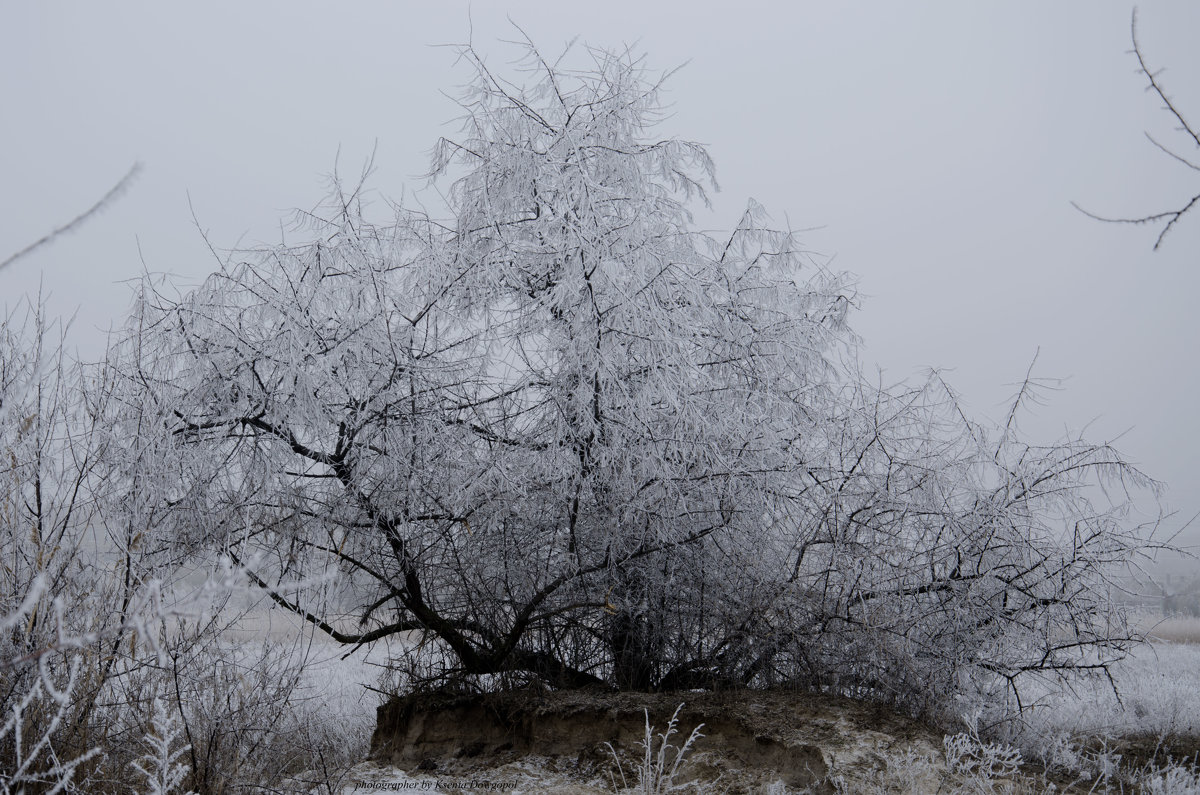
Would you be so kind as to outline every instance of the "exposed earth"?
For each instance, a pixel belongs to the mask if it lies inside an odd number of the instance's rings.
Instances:
[[[354,771],[361,791],[396,789],[385,782],[412,781],[414,790],[570,793],[599,793],[636,785],[644,757],[647,720],[654,727],[653,752],[657,754],[673,713],[680,704],[676,733],[670,735],[666,766],[669,770],[677,752],[698,725],[701,733],[688,751],[673,782],[709,783],[711,791],[734,793],[793,792],[833,793],[840,777],[843,792],[852,792],[886,777],[887,761],[908,753],[942,759],[942,735],[930,727],[882,707],[848,699],[788,691],[698,692],[660,694],[571,691],[551,693],[522,692],[481,695],[420,694],[393,699],[379,708],[377,727],[372,740],[372,762]]]

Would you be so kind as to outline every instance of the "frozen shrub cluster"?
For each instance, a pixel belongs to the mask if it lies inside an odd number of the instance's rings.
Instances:
[[[982,792],[985,786],[989,792],[993,781],[1011,778],[1019,772],[1022,764],[1022,752],[1010,746],[982,741],[979,737],[977,725],[972,725],[970,731],[943,738],[946,766],[950,774],[961,778],[967,782],[966,786],[976,787]]]
[[[1126,490],[1156,487],[1111,447],[1074,436],[1043,444],[1022,438],[1018,419],[1043,384],[1031,375],[1020,385],[1004,424],[972,421],[936,372],[922,383],[880,387],[859,374],[848,317],[856,297],[851,279],[812,259],[792,232],[776,228],[753,201],[730,233],[719,236],[694,228],[688,208],[714,186],[710,156],[697,143],[655,136],[661,81],[631,52],[586,51],[580,70],[525,47],[525,85],[499,77],[469,46],[461,54],[477,74],[462,96],[462,134],[437,143],[432,169],[449,202],[441,215],[401,206],[386,224],[368,221],[361,188],[335,190],[323,213],[310,214],[311,241],[240,253],[196,290],[174,298],[146,283],[126,335],[112,350],[112,427],[119,429],[118,470],[140,485],[160,543],[181,553],[220,550],[238,559],[273,600],[343,644],[366,644],[400,633],[422,633],[413,678],[484,686],[525,678],[560,686],[599,684],[627,689],[788,685],[891,701],[909,710],[948,719],[985,703],[1018,710],[1025,679],[1101,671],[1137,640],[1109,596],[1108,574],[1147,549],[1147,534],[1128,522]],[[339,589],[285,595],[273,583],[340,573]]]
[[[252,656],[240,645],[217,642],[227,621],[217,608],[243,575],[228,569],[204,593],[188,597],[177,587],[182,557],[154,534],[161,513],[133,476],[115,465],[128,459],[113,454],[124,443],[104,421],[113,393],[104,368],[88,370],[70,362],[62,350],[62,332],[35,305],[0,318],[0,793],[221,792],[307,772],[309,778],[292,791],[330,791],[365,750],[365,738],[322,725],[325,716],[287,699],[283,689],[303,671],[305,659],[277,648]]]
[[[1149,795],[1200,795],[1200,775],[1194,767],[1172,766],[1162,772],[1148,775],[1144,785],[1144,791]]]
[[[1059,691],[1046,684],[1036,692],[1038,706],[1026,713],[1023,721],[1031,733],[1044,735],[1056,732],[1079,732],[1096,735],[1127,735],[1200,736],[1200,670],[1197,666],[1197,646],[1193,644],[1155,644],[1141,647],[1112,669],[1112,683],[1103,677],[1076,682],[1070,691]]]

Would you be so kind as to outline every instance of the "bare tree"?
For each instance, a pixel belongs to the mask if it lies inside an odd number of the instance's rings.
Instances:
[[[164,518],[150,543],[228,552],[275,601],[345,644],[363,644],[397,633],[420,633],[407,661],[412,674],[491,687],[536,678],[556,686],[598,684],[635,689],[793,684],[888,699],[926,713],[944,708],[955,694],[1017,693],[1021,676],[1102,670],[1134,640],[1104,589],[1109,566],[1139,555],[1148,539],[1124,523],[1121,486],[1154,487],[1108,446],[1071,438],[1045,447],[1021,442],[1016,420],[1037,384],[1027,378],[1005,427],[991,429],[968,419],[938,377],[917,386],[870,387],[858,372],[846,316],[855,296],[848,277],[828,272],[752,201],[733,232],[719,237],[693,229],[687,205],[713,186],[711,160],[697,143],[652,137],[661,84],[631,52],[588,51],[589,67],[575,71],[525,45],[526,87],[505,81],[469,46],[460,52],[476,73],[462,97],[462,134],[435,147],[433,177],[449,181],[447,218],[401,207],[386,226],[365,221],[360,190],[342,191],[311,217],[313,242],[241,253],[191,293],[176,298],[146,283],[128,333],[115,351],[114,408],[113,426],[129,462],[123,471]],[[295,597],[280,583],[336,573],[340,584]],[[1108,481],[1114,502],[1093,505],[1089,485]]]
[[[1194,146],[1200,151],[1200,132],[1184,116],[1182,112],[1167,93],[1161,79],[1163,70],[1156,70],[1148,65],[1137,37],[1137,13],[1135,8],[1131,18],[1131,37],[1133,44],[1133,52],[1138,62],[1138,69],[1148,80],[1148,88],[1162,103],[1162,108],[1168,112],[1179,125],[1176,129],[1188,146]],[[1199,192],[1175,209],[1134,217],[1113,217],[1101,216],[1084,209],[1073,202],[1074,206],[1086,215],[1094,219],[1110,223],[1137,224],[1163,224],[1153,247],[1157,251],[1169,231],[1200,202]],[[1159,150],[1193,171],[1200,171],[1200,165],[1172,148],[1159,142],[1147,131],[1146,138]]]

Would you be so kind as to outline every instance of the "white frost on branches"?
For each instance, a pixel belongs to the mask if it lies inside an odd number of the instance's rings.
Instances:
[[[190,749],[188,745],[180,745],[179,741],[182,734],[182,727],[159,698],[155,697],[153,701],[153,713],[150,729],[145,736],[146,754],[131,764],[146,779],[144,795],[172,795],[187,776],[188,766],[178,760]],[[195,795],[190,790],[185,795]]]
[[[435,146],[431,177],[446,188],[444,212],[399,207],[386,225],[366,220],[361,189],[338,189],[311,223],[313,241],[242,253],[190,294],[170,298],[147,282],[124,340],[113,352],[113,459],[158,542],[183,556],[199,549],[229,554],[273,600],[345,644],[358,644],[413,630],[425,636],[408,661],[415,680],[544,681],[560,687],[599,683],[623,688],[794,685],[891,700],[915,711],[943,715],[1001,696],[1020,709],[1022,680],[1100,672],[1138,640],[1110,598],[1110,576],[1149,548],[1147,532],[1129,523],[1127,489],[1157,489],[1109,445],[1072,437],[1044,445],[1024,440],[1016,421],[1036,394],[1037,379],[1026,378],[1003,428],[972,421],[937,374],[916,385],[873,386],[858,370],[848,316],[856,301],[851,279],[817,262],[754,201],[726,236],[696,230],[688,207],[716,186],[708,153],[696,143],[654,136],[662,82],[633,53],[587,50],[548,60],[528,44],[520,83],[496,74],[471,47],[460,52],[476,75],[461,97],[461,134]],[[286,595],[278,584],[336,573],[342,586]]]

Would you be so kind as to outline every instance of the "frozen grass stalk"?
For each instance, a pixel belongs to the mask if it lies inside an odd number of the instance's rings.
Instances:
[[[179,760],[191,747],[179,744],[183,730],[177,718],[169,713],[162,700],[156,696],[152,699],[153,713],[150,730],[145,737],[145,743],[148,747],[147,753],[130,764],[145,778],[144,795],[172,795],[187,776],[189,767]],[[190,790],[185,795],[195,795]]]
[[[633,789],[629,787],[621,758],[610,743],[605,743],[612,758],[615,772],[610,774],[614,788],[621,792],[629,792],[638,795],[662,795],[666,793],[691,791],[698,792],[704,791],[698,782],[676,782],[680,766],[696,741],[704,736],[700,731],[704,724],[696,726],[683,744],[678,747],[671,744],[671,737],[677,733],[678,716],[684,705],[681,703],[675,710],[663,732],[656,735],[648,714],[648,710],[644,710],[645,720],[641,762],[637,769],[637,785]],[[616,775],[620,775],[621,785],[617,786]]]

